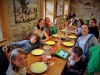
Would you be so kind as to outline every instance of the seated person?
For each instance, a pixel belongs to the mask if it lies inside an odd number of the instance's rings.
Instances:
[[[70,12],[67,18],[66,19],[67,21],[73,17],[77,16],[76,15],[74,12]]]
[[[89,20],[89,33],[94,34],[98,40],[99,37],[99,31],[96,24],[97,22],[98,21],[94,18],[93,18]]]
[[[59,25],[60,21],[57,17],[55,20],[54,26],[57,32],[59,31]]]
[[[66,21],[65,24],[65,28],[67,26],[68,27],[70,23],[70,21]]]
[[[77,36],[81,35],[81,27],[83,24],[83,20],[78,20],[77,23],[77,29],[75,29],[74,33],[75,31],[75,35],[79,35]]]
[[[20,48],[18,48],[14,49],[11,53],[10,57],[10,61],[8,69],[6,73],[6,75],[26,75],[26,68],[27,62],[26,57],[27,59],[27,53],[25,52],[26,51]]]
[[[77,26],[75,18],[73,16],[70,20],[69,28],[76,29],[76,27],[77,29],[76,24]]]
[[[67,65],[66,65],[64,70],[63,75],[83,75],[84,72],[86,68],[85,63],[86,62],[82,61],[82,57],[83,51],[81,47],[77,46],[73,47],[70,53],[70,57],[69,55],[68,60]]]
[[[90,13],[89,17],[88,17],[84,20],[84,24],[88,24],[90,19],[94,18],[94,14],[92,13]]]
[[[92,13],[90,13],[89,17],[86,18],[87,22],[88,21],[93,18],[94,18],[94,14]]]
[[[71,29],[69,27],[69,23],[71,22],[67,21],[66,21],[64,25],[66,30]]]
[[[52,35],[52,34],[56,34],[56,30],[54,26],[50,23],[50,19],[51,18],[47,17],[45,19],[45,24],[44,29],[50,38]]]
[[[43,44],[40,40],[40,37],[36,34],[32,35],[31,34],[30,40],[23,40],[19,42],[13,42],[4,46],[3,49],[3,50],[6,49],[8,50],[9,47],[13,47],[16,46],[25,50],[27,54],[28,53],[29,53],[33,50],[40,47],[41,46],[43,46]]]
[[[76,26],[76,21],[74,17],[73,16],[70,20],[70,27],[71,25]]]
[[[44,42],[48,40],[49,38],[49,37],[45,31],[43,30],[44,24],[44,20],[42,19],[41,18],[38,22],[36,27],[34,27],[33,32],[33,34],[35,34],[39,35],[41,40]],[[45,37],[45,39],[42,38]]]
[[[89,48],[95,46],[100,46],[100,45],[98,41],[94,35],[93,34],[89,34],[89,29],[88,25],[82,25],[81,28],[81,33],[82,35],[78,37],[75,43],[75,46],[80,46],[81,47],[83,51],[84,61],[87,62],[88,62],[88,56],[89,58],[88,51],[89,53]]]
[[[89,59],[88,63],[87,68],[88,75],[100,75],[100,65],[99,67],[100,63],[100,46],[94,46],[90,48],[89,49]],[[95,73],[99,72],[99,74],[95,74]]]

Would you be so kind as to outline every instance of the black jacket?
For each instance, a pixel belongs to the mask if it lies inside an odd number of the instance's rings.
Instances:
[[[7,58],[5,54],[2,50],[2,47],[0,47],[0,75],[5,75],[5,73],[7,70],[9,63]]]
[[[63,75],[83,75],[84,72],[86,68],[86,63],[83,61],[82,60],[81,58],[79,61],[74,64],[75,65],[69,68],[68,69],[66,64],[66,66],[64,70],[64,71]]]
[[[94,34],[98,40],[99,36],[99,31],[97,27],[97,26],[93,27],[89,27],[89,33]]]

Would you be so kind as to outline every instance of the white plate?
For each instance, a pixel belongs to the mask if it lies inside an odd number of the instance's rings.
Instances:
[[[60,31],[64,32],[67,30],[64,29]]]
[[[33,55],[42,55],[44,52],[44,50],[40,49],[36,49],[31,52]]]
[[[46,41],[45,43],[48,45],[54,45],[56,43],[53,41]]]
[[[51,35],[54,37],[58,37],[58,35],[56,34]]]
[[[73,46],[74,44],[70,42],[63,42],[62,44],[65,46]]]
[[[51,46],[50,45],[46,45],[42,47],[44,48],[42,49],[46,50],[50,50]]]
[[[78,37],[75,36],[69,36],[67,37],[74,39]]]
[[[47,69],[47,65],[43,62],[38,62],[31,64],[30,69],[31,72],[36,73],[42,73],[46,71]]]

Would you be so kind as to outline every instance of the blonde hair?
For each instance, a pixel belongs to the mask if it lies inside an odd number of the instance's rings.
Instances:
[[[12,61],[17,58],[15,57],[19,54],[23,54],[27,56],[27,53],[25,52],[26,51],[20,48],[17,48],[15,49],[11,52],[10,59],[10,63],[12,67],[12,71],[13,70],[17,72],[19,72],[19,70],[20,70],[18,66],[14,64],[13,63]]]

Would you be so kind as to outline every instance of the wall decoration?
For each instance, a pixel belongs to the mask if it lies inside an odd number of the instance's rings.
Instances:
[[[95,7],[95,4],[96,0],[78,0],[78,3],[79,7],[87,7],[88,8]]]
[[[14,8],[15,18],[15,22],[18,23],[24,22],[32,20],[35,20],[37,17],[37,0],[13,0],[14,4]]]
[[[57,16],[59,16],[63,15],[63,2],[57,2]]]

